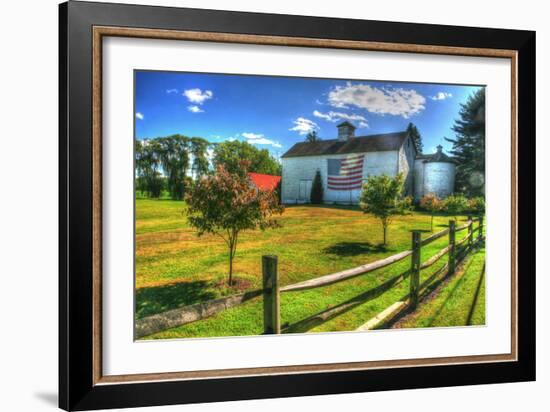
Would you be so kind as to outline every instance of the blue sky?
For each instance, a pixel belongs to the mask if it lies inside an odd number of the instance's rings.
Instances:
[[[450,145],[442,136],[455,137],[451,129],[460,109],[460,105],[480,87],[472,86],[376,81],[214,74],[147,71],[135,71],[135,107],[136,137],[140,139],[179,134],[202,137],[212,142],[219,142],[230,139],[242,140],[268,150],[276,156],[280,156],[295,143],[303,141],[308,131],[315,130],[322,139],[334,139],[337,134],[336,125],[346,119],[357,125],[356,136],[405,130],[409,122],[413,122],[422,133],[425,153],[432,153],[438,144],[442,144],[445,150],[450,149]]]

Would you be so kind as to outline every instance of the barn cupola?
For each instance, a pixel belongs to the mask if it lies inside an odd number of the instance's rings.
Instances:
[[[346,141],[354,137],[355,135],[355,129],[356,129],[354,125],[347,121],[345,121],[337,125],[338,131],[338,140],[341,141]]]

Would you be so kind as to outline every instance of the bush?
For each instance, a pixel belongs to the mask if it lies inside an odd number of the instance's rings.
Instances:
[[[479,216],[481,216],[485,214],[485,198],[483,197],[475,197],[468,200],[468,211],[473,214]]]
[[[323,200],[323,186],[320,171],[318,170],[315,175],[312,185],[310,196],[310,200],[312,204],[321,204]]]
[[[455,222],[457,219],[457,215],[466,212],[468,209],[468,202],[466,198],[461,193],[456,195],[452,195],[446,198],[443,203],[443,210],[447,213],[455,218]]]

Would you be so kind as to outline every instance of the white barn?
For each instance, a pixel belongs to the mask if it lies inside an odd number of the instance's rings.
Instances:
[[[454,162],[440,150],[432,155],[418,155],[412,141],[407,132],[402,132],[363,136],[355,136],[355,127],[347,121],[338,125],[338,138],[313,142],[300,142],[291,147],[282,157],[282,174],[281,195],[283,203],[309,203],[311,188],[316,172],[320,172],[324,191],[323,202],[329,203],[358,204],[362,183],[371,175],[386,174],[392,177],[401,172],[405,177],[405,195],[414,195],[416,200],[430,191],[444,198],[452,193],[454,188]]]

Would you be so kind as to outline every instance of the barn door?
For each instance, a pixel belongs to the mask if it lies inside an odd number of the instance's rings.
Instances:
[[[300,180],[299,183],[299,201],[304,202],[308,202],[310,201],[310,197],[312,184],[312,180]]]

